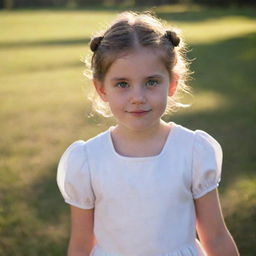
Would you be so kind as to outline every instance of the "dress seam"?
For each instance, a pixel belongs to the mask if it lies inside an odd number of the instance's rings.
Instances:
[[[88,153],[86,145],[86,144],[85,142],[83,146],[83,150],[85,153],[85,159],[88,160],[84,162],[87,162],[88,171],[90,180],[90,184],[93,194],[95,200],[96,198],[95,193],[92,182],[92,177],[90,165],[89,160]]]
[[[195,130],[194,132],[194,136],[192,148],[191,157],[191,187],[190,185],[192,196],[193,194],[193,184],[194,168],[194,152],[197,136],[197,134]]]

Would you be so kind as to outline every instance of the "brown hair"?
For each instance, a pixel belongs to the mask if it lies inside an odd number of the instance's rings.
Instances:
[[[185,50],[184,43],[180,35],[178,30],[174,28],[166,29],[162,22],[151,14],[147,13],[122,12],[107,30],[92,38],[90,44],[90,48],[93,53],[91,58],[90,67],[92,74],[92,78],[100,81],[104,81],[104,78],[109,68],[114,61],[121,56],[134,49],[140,47],[148,47],[158,51],[161,55],[164,63],[171,77],[173,70],[179,75],[179,79],[176,91],[172,97],[168,97],[168,105],[165,113],[178,108],[176,107],[186,107],[190,105],[181,104],[177,100],[180,92],[190,93],[189,87],[185,83],[189,75],[188,62],[184,59]],[[110,116],[112,115],[108,106],[105,102],[101,101],[95,92],[88,97],[92,102],[94,110],[106,116]]]

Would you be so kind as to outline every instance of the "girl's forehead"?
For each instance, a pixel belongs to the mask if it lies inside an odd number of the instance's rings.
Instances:
[[[160,51],[154,50],[149,49],[145,47],[140,47],[142,48],[135,49],[119,56],[114,60],[108,71],[106,75],[109,76],[119,74],[124,74],[131,75],[135,74],[140,75],[138,74],[144,75],[142,74],[148,75],[148,73],[164,73],[164,74],[168,73],[167,69],[164,62]]]
[[[139,46],[140,47],[135,47],[131,49],[121,52],[117,55],[116,60],[121,59],[139,58],[142,58],[147,56],[149,57],[153,57],[158,58],[162,56],[163,55],[163,51],[161,50],[149,47],[145,47]]]

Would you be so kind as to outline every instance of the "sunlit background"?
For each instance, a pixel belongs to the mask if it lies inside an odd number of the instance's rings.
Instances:
[[[0,255],[10,256],[65,255],[69,234],[69,207],[64,203],[56,184],[56,169],[60,157],[69,144],[78,139],[86,140],[104,130],[114,123],[114,119],[106,119],[96,114],[88,118],[91,108],[86,96],[91,84],[84,76],[84,59],[89,53],[88,43],[92,34],[105,27],[121,10],[153,10],[157,16],[182,30],[189,49],[187,56],[192,62],[191,69],[194,73],[189,83],[193,89],[193,97],[184,97],[183,103],[193,103],[191,107],[164,117],[166,121],[174,121],[192,129],[203,129],[216,138],[222,146],[224,154],[222,180],[219,187],[220,197],[226,222],[243,256],[256,256],[256,151],[255,146],[256,138],[256,8],[252,1],[210,1],[204,0],[188,1],[141,1],[95,1],[64,1],[60,0],[36,1],[8,1],[0,1],[0,56],[1,60],[0,77],[0,204]]]

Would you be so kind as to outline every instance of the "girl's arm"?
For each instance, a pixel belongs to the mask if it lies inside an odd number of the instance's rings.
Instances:
[[[90,253],[95,243],[95,239],[93,231],[94,217],[94,209],[81,209],[74,206],[71,206],[71,232],[68,250],[68,256],[89,256]]]
[[[225,224],[220,205],[218,193],[218,189],[216,189],[197,199],[195,201],[196,214],[197,218],[196,222],[197,232],[201,243],[204,249],[208,256],[238,256],[239,254],[238,250],[234,241]]]

